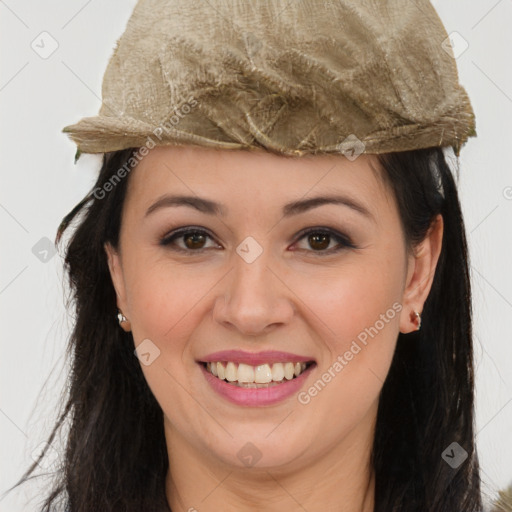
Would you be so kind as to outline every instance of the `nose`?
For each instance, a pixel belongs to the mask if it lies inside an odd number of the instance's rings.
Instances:
[[[277,267],[268,261],[265,250],[255,261],[249,263],[237,255],[234,256],[234,268],[223,281],[224,287],[216,300],[213,313],[215,321],[230,329],[236,329],[239,333],[249,336],[263,335],[280,326],[288,324],[294,315],[293,294],[285,284],[285,280],[277,271],[269,267]]]

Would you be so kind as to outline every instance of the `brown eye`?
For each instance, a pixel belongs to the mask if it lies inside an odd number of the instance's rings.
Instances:
[[[356,248],[349,237],[333,230],[334,229],[325,227],[323,228],[314,228],[304,231],[299,234],[298,243],[299,245],[301,240],[305,240],[304,246],[298,249],[319,253],[318,255],[335,253],[344,249]]]
[[[317,234],[310,234],[308,237],[308,241],[311,247],[315,250],[324,250],[329,246],[330,242],[330,235],[323,233]]]
[[[201,229],[196,229],[186,228],[184,229],[180,229],[166,236],[160,240],[160,245],[167,246],[172,249],[191,253],[194,252],[200,252],[204,249],[205,250],[211,248],[219,248],[218,244],[209,246],[207,245],[209,240],[213,241],[212,236],[207,232]]]
[[[206,237],[202,233],[194,232],[183,236],[183,238],[185,245],[188,249],[201,249],[206,241]]]

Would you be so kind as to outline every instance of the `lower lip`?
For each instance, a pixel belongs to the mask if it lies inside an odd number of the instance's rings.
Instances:
[[[199,363],[206,380],[217,393],[233,403],[244,406],[262,406],[275,404],[285,399],[298,392],[313,369],[316,365],[316,363],[311,364],[308,368],[297,377],[279,384],[271,386],[267,388],[245,388],[230,384],[216,377],[207,370],[203,363]]]

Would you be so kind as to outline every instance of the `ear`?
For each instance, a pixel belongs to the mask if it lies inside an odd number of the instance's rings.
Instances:
[[[104,248],[107,255],[108,266],[113,285],[116,292],[117,306],[128,320],[121,323],[121,327],[127,332],[131,331],[131,325],[129,319],[130,317],[126,299],[125,285],[120,256],[117,251],[113,248],[109,242],[104,244]]]
[[[400,322],[400,333],[408,333],[417,329],[417,321],[414,315],[414,310],[421,314],[425,302],[431,289],[437,264],[442,247],[443,229],[444,225],[442,216],[438,214],[431,225],[424,240],[414,248],[414,253],[409,256],[406,284],[402,301],[403,308],[401,313]]]

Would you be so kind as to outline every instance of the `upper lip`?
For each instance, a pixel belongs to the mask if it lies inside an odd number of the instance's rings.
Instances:
[[[225,350],[209,354],[199,359],[198,362],[215,362],[230,361],[236,363],[240,363],[255,366],[267,363],[306,362],[314,361],[314,359],[310,357],[279,351],[264,351],[255,353],[238,350]]]

